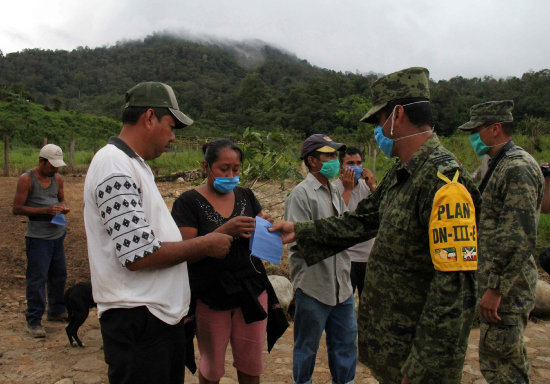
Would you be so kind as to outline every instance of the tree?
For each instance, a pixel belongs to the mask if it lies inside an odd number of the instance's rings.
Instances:
[[[58,112],[60,111],[63,104],[63,102],[58,97],[54,97],[52,100],[52,101],[54,105],[54,109],[57,113]]]
[[[521,133],[526,134],[530,138],[534,148],[537,151],[542,151],[541,144],[541,138],[545,135],[550,131],[550,122],[539,117],[527,116],[518,124],[518,129]]]

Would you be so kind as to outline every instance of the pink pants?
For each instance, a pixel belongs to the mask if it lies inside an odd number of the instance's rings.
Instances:
[[[197,299],[196,312],[196,321],[197,327],[196,334],[200,356],[199,370],[203,377],[210,381],[218,381],[224,376],[225,370],[224,365],[227,346],[230,340],[234,361],[233,366],[239,371],[251,376],[260,376],[264,368],[262,355],[266,331],[267,318],[250,324],[246,324],[240,308],[224,311],[213,310],[201,301]],[[259,295],[258,300],[267,313],[267,295],[265,291]]]

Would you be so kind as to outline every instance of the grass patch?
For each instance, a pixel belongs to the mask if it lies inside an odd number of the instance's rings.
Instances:
[[[194,149],[191,149],[180,152],[169,152],[151,161],[147,162],[157,175],[158,174],[163,175],[190,169],[201,169],[201,162],[203,159],[203,155],[201,150]]]
[[[203,156],[200,144],[190,146],[178,145],[171,151],[152,161],[148,162],[156,175],[164,175],[185,170],[200,169]],[[481,163],[480,158],[475,155],[466,134],[457,134],[450,137],[441,137],[442,144],[457,156],[469,172],[473,172]],[[10,150],[9,156],[10,176],[17,176],[25,171],[34,167],[38,164],[38,158],[39,148],[31,147],[18,147]],[[550,137],[541,137],[541,151],[536,151],[532,139],[524,135],[514,135],[514,142],[528,151],[539,163],[543,161],[550,161]],[[285,150],[276,156],[283,156],[278,163],[282,169],[294,168],[299,169],[302,163],[297,158],[301,142],[287,143]],[[77,150],[74,154],[74,168],[62,168],[60,173],[85,173],[94,155],[93,150]],[[541,214],[538,228],[537,253],[550,245],[550,215]],[[375,177],[380,181],[387,171],[394,163],[396,159],[389,159],[383,154],[379,152],[376,161]],[[4,146],[0,145],[0,169],[4,168]],[[65,162],[69,164],[68,154],[69,149],[62,146]],[[365,166],[372,169],[372,158],[366,158],[364,164]],[[270,178],[269,164],[262,166],[266,171],[267,179]],[[243,169],[247,169],[250,159],[245,158]],[[261,161],[257,152],[252,159],[252,161]],[[278,172],[279,177],[290,173]],[[247,181],[243,176],[243,182]],[[278,177],[270,177],[274,180]]]

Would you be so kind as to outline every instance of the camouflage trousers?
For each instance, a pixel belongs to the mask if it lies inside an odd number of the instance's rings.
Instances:
[[[479,360],[482,374],[489,384],[522,384],[530,382],[528,377],[529,365],[526,350],[524,343],[523,336],[528,319],[528,313],[498,313],[502,320],[496,324],[491,324],[481,320],[480,327]]]

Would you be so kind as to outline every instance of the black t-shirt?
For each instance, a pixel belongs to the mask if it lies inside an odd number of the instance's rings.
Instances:
[[[226,310],[239,307],[243,308],[250,304],[251,296],[256,296],[266,289],[266,273],[262,262],[258,258],[251,256],[249,248],[249,239],[236,238],[232,243],[229,253],[224,260],[207,257],[196,263],[188,263],[189,278],[193,299],[199,299],[213,309],[218,310]],[[234,191],[235,197],[234,209],[229,218],[225,218],[216,211],[204,196],[195,190],[186,191],[179,196],[173,204],[172,215],[178,227],[190,227],[198,229],[198,237],[212,232],[232,218],[239,216],[255,217],[261,210],[261,206],[251,190],[247,188],[236,187]]]

